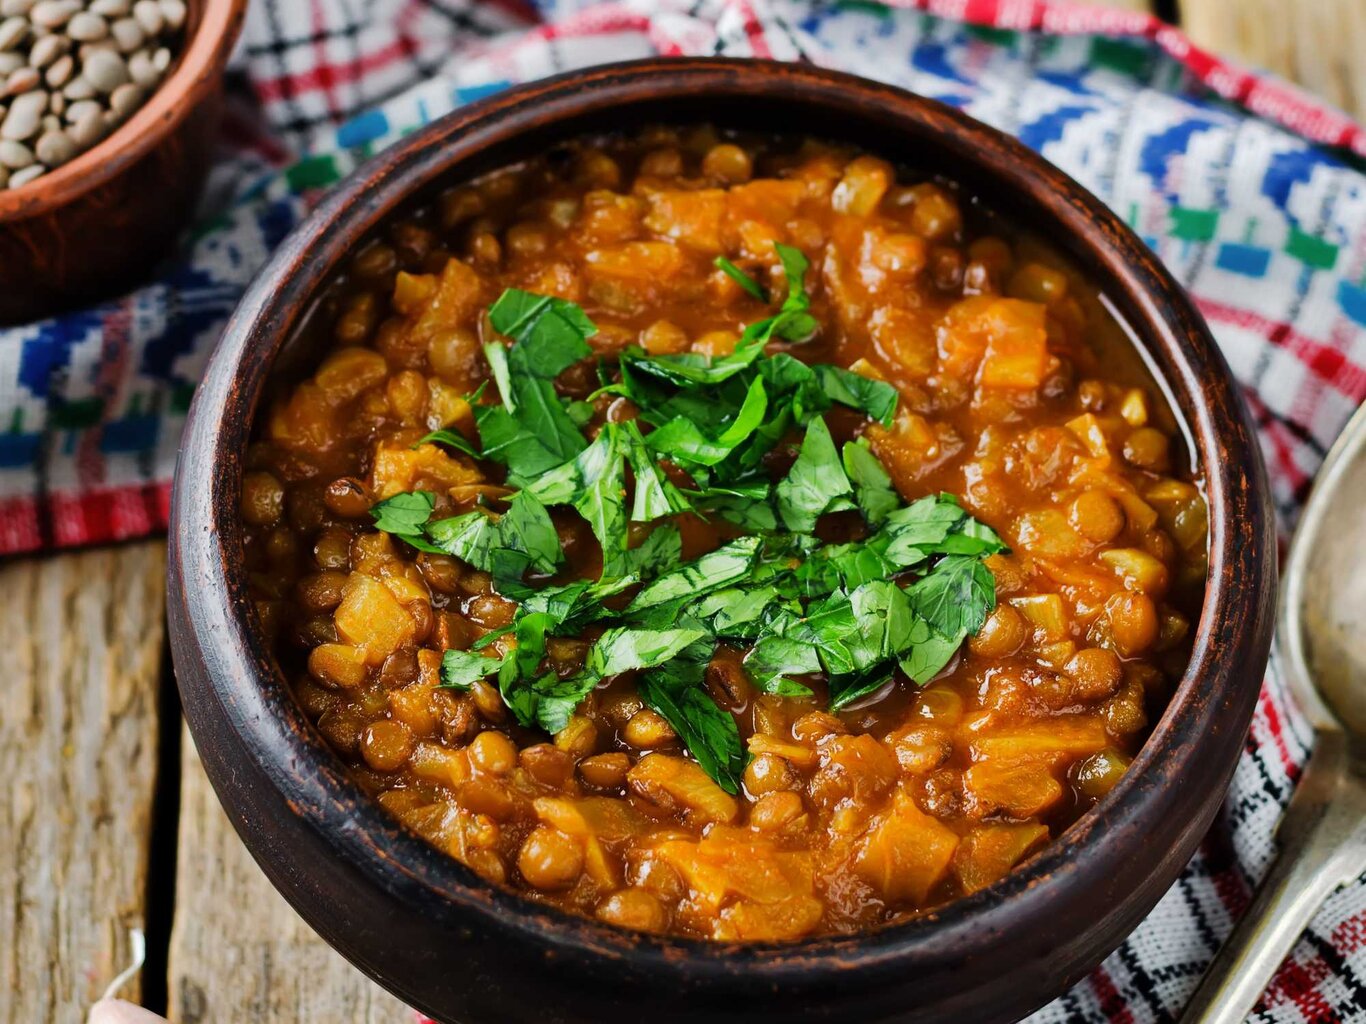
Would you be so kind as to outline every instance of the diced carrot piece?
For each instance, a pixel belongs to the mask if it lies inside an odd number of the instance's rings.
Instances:
[[[426,444],[413,448],[382,442],[376,445],[373,463],[371,484],[374,495],[381,500],[402,492],[416,490],[443,491],[452,487],[480,483],[483,479],[483,473],[463,456],[448,454],[435,444]]]
[[[832,809],[845,800],[865,808],[891,788],[898,775],[898,765],[887,747],[868,734],[849,736],[835,736],[821,744],[818,751],[821,767],[812,777],[809,786],[810,798],[819,806]]]
[[[1062,796],[1062,787],[1043,764],[1013,761],[986,760],[973,765],[964,775],[964,785],[970,800],[970,810],[980,816],[1002,812],[1013,818],[1032,818],[1053,806]]]
[[[941,317],[936,326],[940,370],[947,375],[967,381],[973,377],[985,353],[988,339],[985,328],[989,311],[996,300],[993,296],[971,296],[957,302]]]
[[[644,221],[645,227],[651,231],[665,236],[691,248],[710,254],[722,252],[722,224],[726,209],[726,193],[719,189],[688,190],[667,190],[648,195],[650,210]]]
[[[377,665],[401,646],[413,640],[416,627],[413,619],[384,583],[361,573],[352,573],[343,588],[344,598],[335,613],[335,623],[342,640],[365,650],[368,663]]]
[[[1044,324],[1045,306],[1013,299],[1000,299],[991,307],[991,318],[987,329],[988,343],[980,374],[980,382],[983,386],[1016,389],[1036,389],[1042,384],[1047,367],[1047,336]]]
[[[975,730],[969,738],[972,756],[977,760],[1025,761],[1034,760],[1051,761],[1072,759],[1094,753],[1104,748],[1109,742],[1102,720],[1090,715],[1065,715],[1041,721],[1000,726],[990,725],[984,729]]]
[[[445,785],[453,788],[467,781],[472,775],[466,750],[451,750],[436,743],[418,742],[406,766],[413,774],[425,780]]]
[[[447,261],[433,293],[423,306],[413,330],[418,337],[429,338],[440,331],[469,324],[485,303],[482,278],[471,266],[453,257]]]
[[[868,322],[869,334],[879,355],[890,364],[915,380],[923,380],[934,371],[937,352],[933,331],[922,316],[913,311],[891,306],[883,306],[874,311]]]
[[[1060,509],[1049,508],[1029,511],[1019,517],[1016,523],[1016,533],[1019,546],[1036,557],[1049,558],[1074,559],[1083,557],[1092,550],[1093,545],[1077,533],[1070,524],[1066,512]]]
[[[1111,455],[1108,436],[1100,419],[1092,413],[1087,412],[1070,420],[1065,424],[1082,442],[1092,457],[1098,459],[1108,459]]]
[[[388,692],[388,701],[391,718],[405,725],[421,740],[433,736],[439,723],[438,715],[432,705],[433,685],[420,677],[418,681]],[[430,653],[424,649],[418,654]]]
[[[1037,595],[1023,595],[1010,598],[1009,603],[1023,615],[1045,641],[1060,641],[1067,638],[1069,627],[1067,613],[1060,596],[1056,594],[1041,594]]]
[[[689,889],[689,904],[700,928],[710,928],[713,938],[724,940],[774,940],[798,938],[812,930],[820,920],[823,908],[814,895],[814,864],[810,853],[780,850],[771,841],[746,830],[717,825],[701,841],[672,839],[659,844],[657,854],[680,874]]]
[[[973,296],[957,302],[940,320],[937,330],[941,371],[967,381],[977,372],[979,384],[988,387],[1014,389],[1034,389],[1042,383],[1048,364],[1047,340],[1043,306],[1018,300],[987,296]]]
[[[269,428],[271,439],[286,446],[311,452],[330,450],[342,437],[342,419],[339,410],[331,403],[318,385],[312,382],[304,382],[298,386],[288,400],[276,405],[271,414]]]
[[[314,376],[314,382],[321,391],[324,398],[331,404],[337,405],[353,399],[385,379],[388,373],[387,362],[381,354],[371,349],[359,347],[347,347],[336,351],[327,358]]]
[[[946,876],[959,841],[958,836],[938,820],[920,810],[910,793],[901,788],[897,793],[890,808],[876,819],[867,833],[854,863],[855,872],[887,901],[923,904],[930,893]]]
[[[570,835],[584,837],[595,836],[612,841],[639,835],[657,826],[624,800],[606,797],[583,797],[576,799],[541,797],[533,801],[534,809],[542,821]]]
[[[652,241],[636,241],[592,250],[586,253],[584,259],[591,276],[666,284],[683,270],[686,261],[682,252],[672,242]]]
[[[695,762],[670,755],[652,753],[645,756],[630,769],[627,778],[631,789],[644,799],[667,810],[680,810],[691,823],[732,822],[739,815],[739,806],[735,798],[726,793]]]
[[[533,801],[534,810],[543,822],[583,842],[585,872],[602,888],[614,888],[620,885],[620,870],[603,842],[641,834],[652,824],[623,800],[595,797],[572,799],[542,797]]]
[[[1001,823],[982,826],[963,838],[954,857],[953,869],[966,893],[973,893],[987,887],[1003,877],[1030,852],[1048,838],[1048,828],[1038,823]]]
[[[435,294],[438,287],[438,280],[435,274],[414,275],[403,270],[396,275],[394,289],[391,299],[393,307],[402,314],[410,317],[418,315]]]
[[[747,220],[760,221],[781,225],[795,217],[805,192],[805,183],[796,180],[764,178],[732,187],[727,193],[728,213],[732,223],[739,223]]]
[[[773,754],[784,758],[800,769],[808,769],[814,767],[818,761],[814,748],[793,742],[781,740],[763,733],[755,733],[749,737],[748,744],[751,755]]]

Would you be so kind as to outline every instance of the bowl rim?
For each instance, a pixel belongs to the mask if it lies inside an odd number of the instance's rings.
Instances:
[[[179,126],[213,89],[232,52],[245,15],[247,0],[198,0],[199,17],[187,44],[182,47],[170,75],[157,86],[150,97],[129,119],[87,151],[20,188],[0,190],[0,223],[38,216],[58,208],[109,182],[152,150]]]
[[[1173,765],[1193,774],[1201,759],[1200,733],[1246,733],[1270,643],[1275,547],[1261,453],[1227,365],[1189,298],[1136,235],[1083,187],[1016,140],[952,108],[893,86],[809,65],[717,58],[649,58],[583,69],[508,90],[444,116],[384,151],[335,187],[282,244],[251,285],[219,342],[189,415],[174,487],[171,533],[171,601],[182,604],[213,695],[236,735],[299,816],[342,858],[392,893],[434,901],[446,914],[479,913],[493,926],[560,953],[630,958],[650,969],[719,978],[742,966],[754,985],[845,977],[853,953],[862,969],[889,970],[909,954],[972,952],[987,934],[1019,933],[1018,918],[1040,920],[1067,883],[1086,868],[1085,854],[1108,835],[1142,833],[1179,801],[1167,779]],[[299,709],[249,613],[241,568],[231,556],[242,549],[236,511],[245,445],[273,358],[346,251],[412,194],[485,148],[599,109],[619,98],[638,104],[711,90],[720,98],[760,91],[774,102],[886,105],[906,136],[951,129],[953,154],[1025,189],[1028,200],[1068,225],[1134,307],[1126,318],[1138,348],[1172,365],[1154,371],[1196,444],[1210,510],[1210,567],[1189,666],[1133,765],[1115,789],[1061,835],[995,885],[909,921],[866,932],[779,943],[732,943],[630,932],[542,904],[490,883],[409,831],[362,792]],[[1186,860],[1159,849],[1154,868],[1172,878]],[[1196,820],[1182,825],[1181,842],[1192,849],[1205,825]],[[659,88],[647,98],[631,91],[644,77]],[[336,829],[339,812],[353,827]],[[1217,778],[1226,785],[1232,759]],[[193,733],[197,717],[186,700]]]

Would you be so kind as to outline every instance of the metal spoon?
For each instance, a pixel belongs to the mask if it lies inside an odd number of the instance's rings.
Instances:
[[[1305,510],[1282,574],[1277,640],[1291,694],[1314,726],[1314,749],[1275,836],[1280,851],[1254,901],[1213,962],[1182,1019],[1185,1024],[1241,1024],[1327,895],[1366,870],[1366,557],[1366,405],[1356,413],[1326,459]]]

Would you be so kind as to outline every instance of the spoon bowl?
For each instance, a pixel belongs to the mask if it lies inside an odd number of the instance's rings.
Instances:
[[[1313,751],[1277,832],[1278,854],[1256,898],[1212,964],[1183,1017],[1184,1024],[1237,1024],[1244,1021],[1273,975],[1323,901],[1332,891],[1366,871],[1366,567],[1354,554],[1366,548],[1366,411],[1364,405],[1352,418],[1325,461],[1303,515],[1283,572],[1277,635],[1281,669],[1294,698],[1314,728]]]
[[[1324,467],[1307,508],[1285,574],[1279,636],[1286,657],[1290,686],[1313,724],[1340,728],[1359,741],[1366,737],[1366,566],[1349,554],[1366,548],[1366,405],[1351,420]]]

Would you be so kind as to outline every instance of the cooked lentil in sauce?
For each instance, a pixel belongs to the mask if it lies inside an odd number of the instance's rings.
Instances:
[[[728,940],[782,940],[880,927],[989,886],[1059,833],[1117,784],[1184,668],[1206,573],[1206,510],[1173,418],[1095,289],[1044,244],[1004,227],[953,186],[844,147],[686,127],[586,139],[443,193],[360,249],[312,318],[327,352],[307,379],[281,380],[248,457],[241,504],[256,609],[303,708],[367,790],[409,827],[487,880],[626,928]]]

